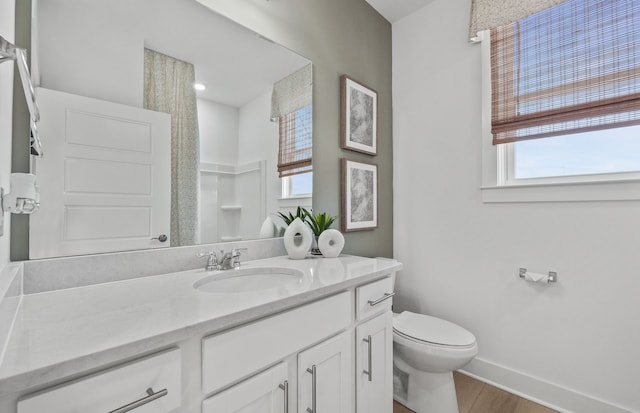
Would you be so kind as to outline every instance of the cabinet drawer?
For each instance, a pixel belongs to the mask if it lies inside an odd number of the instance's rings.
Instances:
[[[18,402],[17,413],[68,413],[111,412],[138,401],[140,406],[135,409],[135,413],[167,413],[179,408],[181,403],[181,368],[180,352],[178,348],[129,363],[55,388],[26,397]]]
[[[203,392],[209,393],[229,384],[327,337],[349,326],[351,321],[352,296],[346,292],[243,326],[203,339]]]
[[[392,277],[388,277],[378,281],[356,288],[356,314],[358,322],[371,316],[391,309],[392,303],[392,297],[388,296],[388,295],[393,293],[393,284]]]

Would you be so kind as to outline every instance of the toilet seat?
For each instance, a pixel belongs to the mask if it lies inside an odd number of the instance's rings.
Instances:
[[[393,318],[393,329],[395,333],[407,339],[417,342],[433,344],[442,346],[461,347],[467,347],[475,344],[476,340],[474,335],[465,329],[453,323],[431,316],[405,311]]]

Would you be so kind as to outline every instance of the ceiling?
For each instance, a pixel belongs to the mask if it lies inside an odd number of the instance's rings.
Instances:
[[[393,23],[410,14],[420,9],[434,0],[365,0],[390,22]]]
[[[271,42],[251,31],[213,12],[206,7],[194,1],[174,0],[140,0],[133,2],[125,0],[132,8],[134,3],[147,23],[145,33],[145,46],[177,58],[194,64],[196,73],[196,81],[205,84],[208,89],[197,93],[200,97],[239,108],[255,97],[271,91],[274,82],[308,64],[308,60],[279,45]]]
[[[274,83],[309,63],[307,59],[258,35],[252,31],[216,13],[194,0],[39,0],[45,4],[53,22],[58,14],[67,15],[65,22],[83,19],[94,24],[90,29],[107,37],[110,31],[118,29],[119,34],[111,41],[114,45],[126,38],[123,48],[130,48],[132,44],[146,47],[181,60],[192,63],[195,67],[196,82],[206,85],[206,90],[197,92],[198,97],[235,107],[240,107],[259,96],[270,93]],[[85,25],[69,25],[69,31],[86,30]],[[76,37],[83,36],[81,31]]]

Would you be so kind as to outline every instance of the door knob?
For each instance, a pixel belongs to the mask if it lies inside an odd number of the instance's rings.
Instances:
[[[168,238],[167,235],[163,234],[162,234],[157,237],[151,238],[151,240],[158,240],[162,243],[166,242]]]

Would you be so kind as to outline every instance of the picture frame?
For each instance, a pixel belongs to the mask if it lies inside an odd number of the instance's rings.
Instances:
[[[374,90],[350,78],[346,74],[341,77],[341,148],[359,152],[371,155],[377,155],[377,92]]]
[[[377,165],[372,163],[357,161],[341,158],[341,230],[345,232],[375,229],[378,225],[378,190]]]

